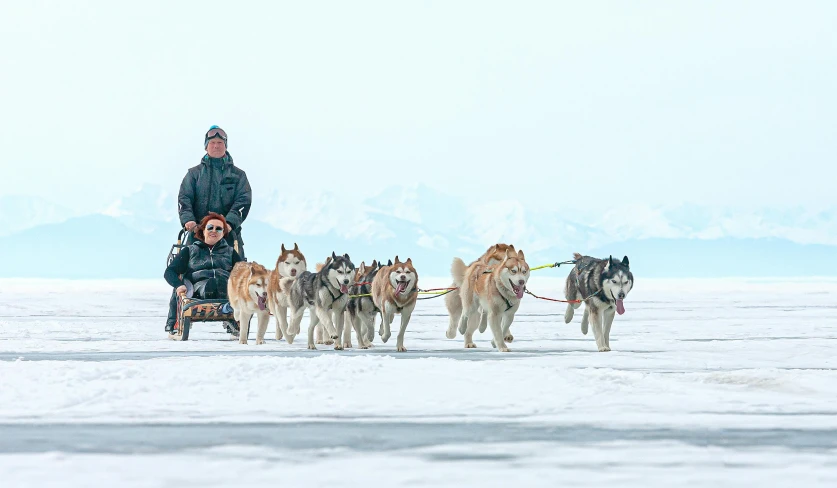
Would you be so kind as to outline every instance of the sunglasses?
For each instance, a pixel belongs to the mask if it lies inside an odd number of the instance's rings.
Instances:
[[[206,232],[207,231],[212,231],[216,230],[222,232],[224,231],[224,227],[222,226],[215,226],[211,224],[210,224],[205,227]]]
[[[219,128],[214,128],[209,130],[206,134],[206,140],[211,139],[216,137],[220,137],[223,141],[227,142],[227,134],[223,129]]]

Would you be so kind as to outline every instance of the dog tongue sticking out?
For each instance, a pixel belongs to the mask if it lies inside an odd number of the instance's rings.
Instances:
[[[624,304],[622,299],[618,299],[616,302],[617,313],[620,315],[624,314],[625,312]]]
[[[258,296],[258,305],[259,309],[263,311],[264,310],[266,309],[266,295],[262,295]]]
[[[408,282],[406,281],[398,281],[397,284],[395,292],[396,296],[401,294],[405,291],[408,284]]]
[[[348,286],[344,284],[342,284],[341,283],[340,288],[341,293],[348,293]]]
[[[522,286],[516,286],[512,285],[513,291],[515,294],[517,299],[522,299],[524,294],[524,287]]]

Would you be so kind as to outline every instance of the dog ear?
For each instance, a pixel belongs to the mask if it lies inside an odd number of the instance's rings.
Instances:
[[[521,250],[517,252],[517,258],[520,260],[524,260],[525,262],[525,257],[523,251]]]
[[[281,246],[281,253],[285,253],[286,251],[286,249],[283,243]]]
[[[387,266],[392,266],[393,264],[392,260],[390,260],[392,259],[388,260],[388,262]]]
[[[297,243],[294,243],[294,251],[298,251],[299,249]]]
[[[408,258],[405,262],[405,264],[412,266],[412,263],[411,258]]]
[[[377,260],[373,260],[371,264],[371,268],[373,269],[377,268],[378,265]]]
[[[627,256],[624,256],[622,261],[622,265],[626,267],[627,268],[629,268],[629,261]]]
[[[332,255],[332,259],[335,260],[337,259],[336,253],[333,251]]]
[[[346,260],[351,261],[351,260],[348,254],[347,253],[342,256],[346,259]]]
[[[359,266],[358,269],[359,273],[364,274],[366,269],[365,261],[362,261]]]
[[[396,254],[395,259],[394,263],[396,264],[399,264],[400,263],[399,258]]]

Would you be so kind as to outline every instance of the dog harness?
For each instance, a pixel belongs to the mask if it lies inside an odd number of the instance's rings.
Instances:
[[[398,307],[397,305],[396,309],[398,313],[401,313],[404,307]],[[410,294],[417,293],[417,289],[413,288],[415,289],[407,294]]]
[[[575,273],[578,291],[580,292],[579,270],[587,267],[593,263],[593,260],[589,261],[585,264],[583,260],[579,261],[575,268]],[[601,290],[595,291],[580,301],[584,301],[597,295],[601,294],[602,298],[599,298],[603,301],[609,303],[610,301],[604,293],[604,289],[599,289]]]
[[[342,292],[341,291],[339,295],[335,297],[333,293],[331,291],[328,283],[323,281],[321,277],[321,282],[329,293],[333,300],[331,305],[327,308],[331,309],[335,301],[339,300],[341,297],[345,295],[346,294]]]
[[[399,313],[401,313],[404,307],[402,306],[400,307],[396,306],[396,311]],[[407,294],[407,295],[419,292],[417,288],[414,288],[413,290],[408,293]],[[377,311],[381,311],[379,310],[376,308]]]
[[[359,294],[366,294],[367,292],[371,293],[371,290],[367,290],[366,287],[370,285],[361,285],[359,288]],[[357,300],[358,307],[358,311],[363,311],[362,307],[363,299],[365,297],[358,297]],[[373,300],[369,297],[372,304],[372,308],[374,312],[380,312],[380,309],[375,305]]]

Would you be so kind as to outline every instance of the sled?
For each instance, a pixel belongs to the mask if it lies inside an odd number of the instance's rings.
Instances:
[[[182,294],[178,296],[178,309],[177,320],[175,324],[173,332],[168,335],[171,340],[184,341],[188,340],[191,327],[194,322],[224,322],[228,321],[234,324],[235,320],[232,312],[226,314],[221,310],[224,305],[229,303],[228,300],[198,299],[189,298]]]

